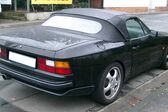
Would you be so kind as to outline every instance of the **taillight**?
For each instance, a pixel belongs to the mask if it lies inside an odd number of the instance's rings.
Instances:
[[[55,61],[56,73],[59,74],[71,74],[72,73],[70,67],[69,63],[67,62]]]
[[[7,58],[7,54],[6,49],[2,48],[0,48],[0,58]]]
[[[68,75],[72,74],[72,72],[70,68],[70,66],[68,62],[56,61],[49,60],[42,58],[37,58],[38,68],[40,70],[52,73],[54,73],[62,75]]]

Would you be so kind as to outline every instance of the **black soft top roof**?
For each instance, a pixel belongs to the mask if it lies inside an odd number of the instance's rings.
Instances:
[[[93,17],[105,20],[108,20],[114,17],[114,16],[127,14],[125,12],[121,12],[106,10],[100,9],[86,8],[73,8],[71,9],[65,9],[58,12],[72,14],[75,14],[80,15]]]
[[[125,12],[121,12],[108,10],[101,9],[85,8],[73,8],[71,9],[65,9],[58,12],[53,13],[55,14],[62,13],[67,14],[78,15],[90,17],[96,18],[110,22],[123,36],[124,37],[127,39],[129,38],[129,36],[128,32],[126,28],[125,21],[130,18],[135,17]]]

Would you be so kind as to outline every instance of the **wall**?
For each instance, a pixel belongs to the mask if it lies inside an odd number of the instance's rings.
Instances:
[[[101,8],[101,0],[90,0],[91,9],[92,8]]]
[[[104,7],[155,7],[153,6],[162,7],[166,7],[167,3],[167,0],[104,0]]]
[[[28,21],[41,20],[47,19],[52,13],[53,12],[41,12],[37,13],[26,13],[26,18]]]
[[[168,11],[167,2],[167,0],[104,0],[104,4],[103,5],[105,9],[110,9],[119,11],[132,12],[140,12],[155,11]]]

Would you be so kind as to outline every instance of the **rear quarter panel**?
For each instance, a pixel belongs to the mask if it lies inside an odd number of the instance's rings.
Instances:
[[[95,43],[87,47],[90,51],[93,50],[92,53],[92,54],[80,56],[81,57],[75,57],[71,59],[71,64],[74,75],[75,81],[76,86],[93,85],[95,85],[96,81],[108,65],[112,64],[114,62],[118,62],[123,66],[123,70],[124,70],[126,78],[130,76],[129,75],[131,71],[131,56],[130,47],[128,43],[119,42],[115,43],[114,43],[102,41],[101,42]],[[78,52],[80,52],[79,50]]]

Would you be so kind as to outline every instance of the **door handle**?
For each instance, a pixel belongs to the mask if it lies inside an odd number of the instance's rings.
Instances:
[[[134,50],[135,50],[139,48],[141,47],[139,45],[135,45],[131,48]]]

